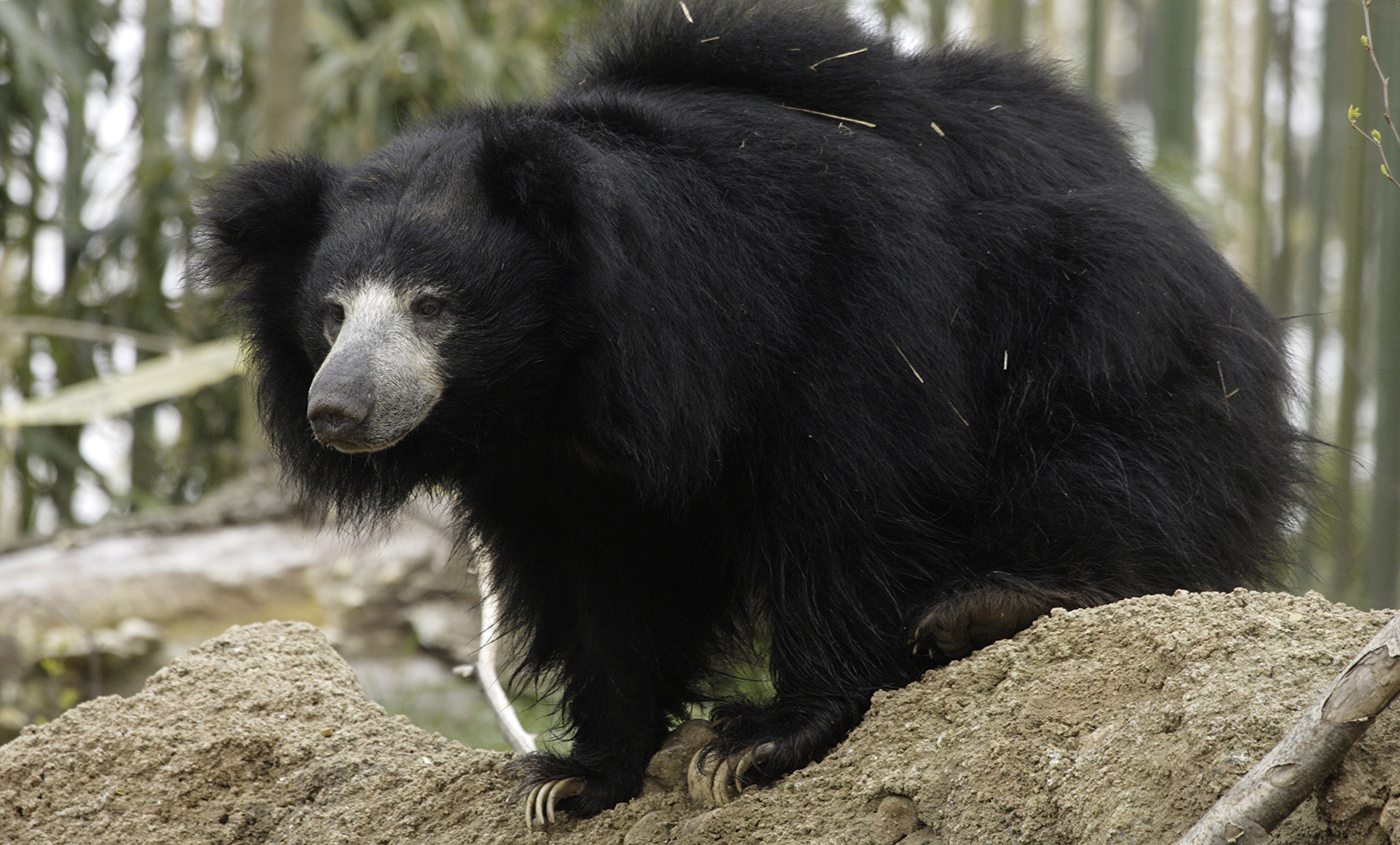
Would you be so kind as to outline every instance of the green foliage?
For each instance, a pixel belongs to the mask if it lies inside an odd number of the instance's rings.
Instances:
[[[406,124],[467,100],[515,100],[542,94],[552,61],[561,44],[563,30],[597,4],[493,2],[465,3],[454,0],[330,0],[311,9],[312,60],[306,76],[306,93],[318,118],[311,146],[334,159],[349,160],[365,153]]]

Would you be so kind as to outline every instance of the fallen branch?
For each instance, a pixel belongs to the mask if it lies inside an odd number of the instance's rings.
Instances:
[[[1176,845],[1255,845],[1269,841],[1271,832],[1335,769],[1348,749],[1400,691],[1400,614],[1396,615],[1359,653],[1281,741],[1206,813],[1179,841]]]
[[[483,574],[479,582],[481,598],[481,639],[475,664],[456,667],[453,672],[464,677],[475,677],[480,684],[491,706],[499,727],[513,750],[518,754],[536,751],[536,735],[530,733],[524,729],[497,674],[495,655],[499,634],[498,628],[499,614],[498,603],[493,589]]]

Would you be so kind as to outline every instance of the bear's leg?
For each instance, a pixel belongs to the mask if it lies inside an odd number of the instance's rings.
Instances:
[[[633,797],[640,791],[647,763],[663,742],[672,717],[684,713],[686,703],[696,697],[692,686],[703,672],[714,638],[714,609],[724,603],[675,599],[666,584],[636,576],[637,568],[618,564],[613,569],[634,575],[589,592],[581,583],[569,584],[562,594],[588,595],[588,601],[553,603],[537,625],[534,664],[557,669],[563,692],[561,710],[572,731],[572,747],[567,755],[540,753],[524,756],[510,765],[523,779],[519,794],[526,798],[526,821],[532,829],[549,824],[560,813],[587,818]],[[576,571],[597,575],[600,568],[579,566]],[[691,593],[705,597],[698,588]]]
[[[904,637],[907,616],[897,604],[895,591],[852,581],[815,592],[794,578],[792,593],[770,597],[770,671],[776,695],[770,703],[730,702],[716,708],[713,718],[720,733],[694,757],[689,774],[692,798],[713,805],[726,803],[747,786],[765,784],[823,757],[861,721],[875,690],[898,688],[916,679],[928,663],[910,654]]]
[[[995,573],[985,580],[936,601],[921,614],[913,625],[910,640],[914,654],[928,657],[940,663],[963,657],[995,641],[1013,636],[1056,607],[1071,609],[1100,605],[1114,599],[1108,593],[1088,588],[1080,590],[1044,587],[1006,573]]]

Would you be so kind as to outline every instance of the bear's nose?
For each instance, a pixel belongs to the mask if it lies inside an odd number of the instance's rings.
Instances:
[[[358,440],[357,432],[369,416],[372,408],[371,393],[366,387],[351,383],[327,385],[324,389],[313,391],[309,399],[307,417],[318,440],[329,445],[338,442]]]
[[[318,405],[309,410],[308,416],[318,440],[338,440],[351,439],[350,435],[362,424],[367,415],[363,406],[354,409],[327,405]]]

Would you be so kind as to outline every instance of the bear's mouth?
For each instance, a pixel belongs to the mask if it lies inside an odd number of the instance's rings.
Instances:
[[[380,451],[397,444],[403,438],[398,438],[385,442],[368,442],[350,437],[321,434],[313,421],[313,433],[317,441],[324,446],[345,454],[354,454]]]

